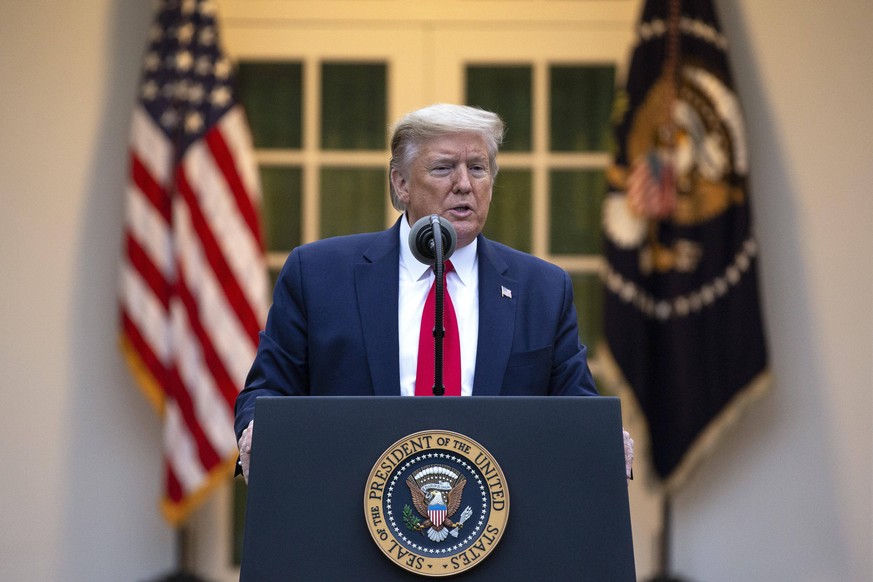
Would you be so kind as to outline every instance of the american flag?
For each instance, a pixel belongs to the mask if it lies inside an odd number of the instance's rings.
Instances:
[[[232,64],[220,49],[214,3],[210,0],[165,0],[159,3],[150,33],[130,136],[130,173],[126,196],[124,249],[120,280],[121,343],[123,352],[139,384],[163,418],[163,452],[166,480],[162,511],[169,522],[179,524],[214,486],[230,477],[237,452],[233,424],[233,405],[255,354],[259,331],[267,313],[269,290],[259,222],[260,187],[249,130],[242,108],[236,101]]]

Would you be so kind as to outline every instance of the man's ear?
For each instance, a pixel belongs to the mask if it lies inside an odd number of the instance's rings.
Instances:
[[[398,199],[405,205],[408,204],[409,198],[408,183],[396,168],[391,168],[390,178],[391,182]]]

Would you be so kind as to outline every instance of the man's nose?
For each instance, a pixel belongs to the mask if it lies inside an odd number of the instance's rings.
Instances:
[[[454,191],[463,193],[467,193],[471,191],[472,187],[469,174],[469,169],[465,166],[460,166],[456,171]]]

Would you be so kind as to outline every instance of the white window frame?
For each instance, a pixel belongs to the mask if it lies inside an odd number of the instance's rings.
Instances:
[[[614,64],[619,78],[630,51],[640,0],[217,0],[223,47],[234,60],[291,61],[303,63],[304,111],[303,144],[300,150],[256,151],[258,162],[267,165],[294,165],[303,168],[302,242],[319,239],[319,175],[321,166],[387,167],[389,152],[320,151],[320,64],[325,61],[367,61],[388,63],[388,121],[431,102],[464,102],[464,67],[468,64],[522,64],[533,68],[534,133],[532,153],[500,153],[501,167],[533,170],[532,252],[574,273],[595,273],[603,266],[600,256],[552,256],[548,254],[549,226],[548,176],[551,169],[603,169],[609,161],[607,153],[552,153],[548,151],[548,67],[555,64]],[[220,581],[239,580],[239,570],[233,564],[230,544],[232,487],[221,488],[190,520],[187,530],[191,551],[186,564],[210,579]],[[398,214],[386,203],[385,226],[393,222]],[[284,261],[284,253],[268,258],[274,266]]]

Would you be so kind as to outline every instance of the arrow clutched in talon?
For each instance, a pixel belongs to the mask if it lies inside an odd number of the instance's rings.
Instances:
[[[449,532],[453,537],[458,538],[458,530],[462,527],[464,523],[472,514],[472,510],[470,506],[467,506],[463,512],[457,525],[457,527]]]

